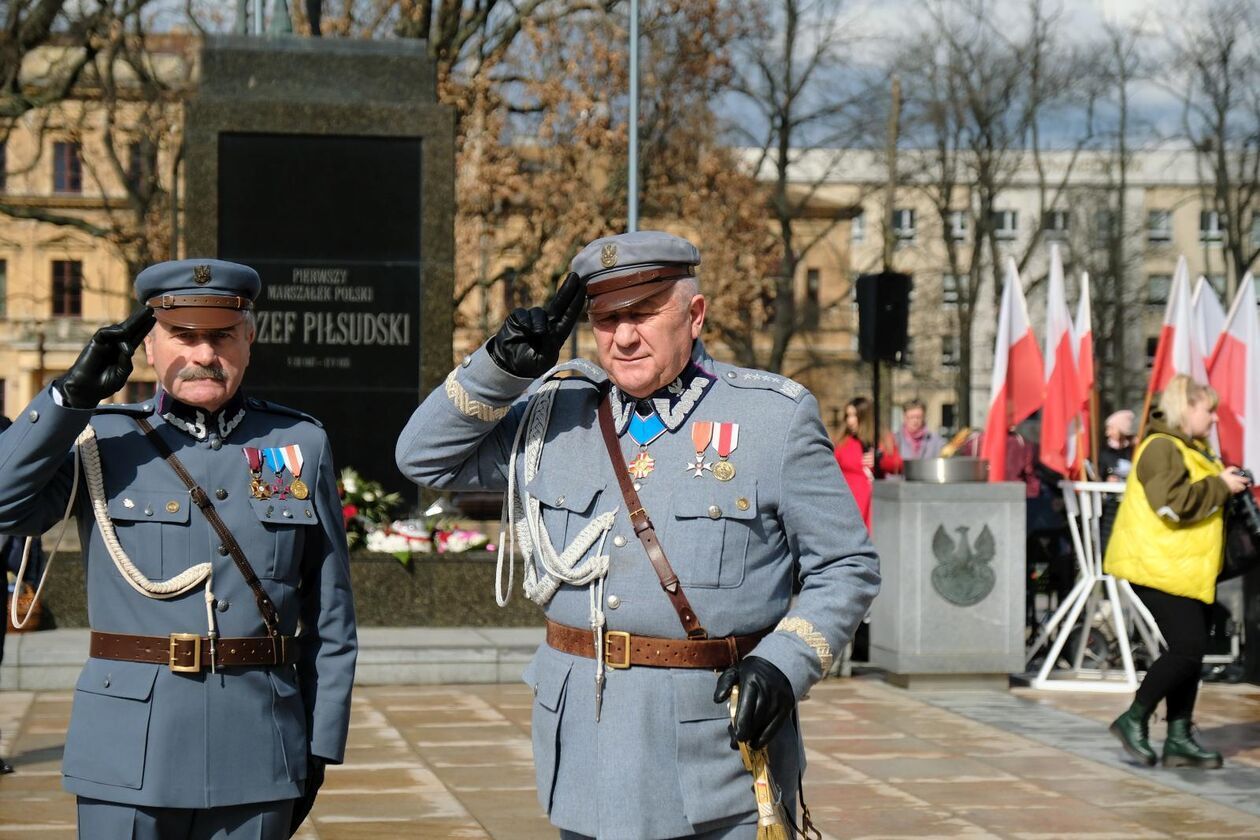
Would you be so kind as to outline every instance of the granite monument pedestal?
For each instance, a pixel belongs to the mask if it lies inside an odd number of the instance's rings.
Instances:
[[[873,540],[881,558],[882,590],[871,611],[870,663],[887,671],[891,683],[916,689],[1006,687],[1009,673],[1024,670],[1025,544],[1025,485],[1013,482],[936,484],[896,481],[876,481],[873,502]]]

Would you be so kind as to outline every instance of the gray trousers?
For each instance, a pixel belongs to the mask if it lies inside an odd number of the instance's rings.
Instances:
[[[203,809],[189,809],[136,806],[78,797],[77,802],[79,840],[287,840],[294,799]]]

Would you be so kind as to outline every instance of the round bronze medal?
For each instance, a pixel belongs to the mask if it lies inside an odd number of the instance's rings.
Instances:
[[[289,486],[289,491],[297,500],[306,500],[309,496],[309,488],[304,482],[299,479],[295,479]]]
[[[721,460],[712,465],[712,473],[715,478],[720,481],[730,481],[735,475],[736,471],[734,466],[729,461]]]

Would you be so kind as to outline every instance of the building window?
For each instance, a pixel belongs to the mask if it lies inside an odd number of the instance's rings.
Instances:
[[[959,367],[959,343],[958,336],[954,335],[944,335],[942,338],[942,356],[941,361],[943,367],[953,369]]]
[[[947,429],[953,430],[957,420],[957,408],[955,403],[943,403],[941,406],[941,427]]]
[[[949,236],[952,241],[961,241],[966,240],[968,224],[968,215],[966,211],[960,210],[950,211],[948,219],[949,223]]]
[[[946,307],[956,307],[960,299],[962,284],[960,276],[951,274],[942,275],[941,296],[941,304]]]
[[[1260,247],[1260,211],[1253,213],[1251,223],[1251,239],[1253,247]]]
[[[1110,248],[1115,238],[1115,214],[1108,208],[1098,209],[1095,215],[1095,222],[1093,234],[1096,247],[1101,248]]]
[[[805,297],[802,315],[802,328],[809,330],[818,329],[820,314],[820,270],[816,268],[809,268],[806,272]]]
[[[1222,241],[1223,236],[1221,215],[1216,211],[1200,211],[1199,238],[1200,243],[1218,243]]]
[[[1166,306],[1170,292],[1172,280],[1171,274],[1149,275],[1147,285],[1147,304],[1155,306]]]
[[[1016,238],[1018,226],[1018,215],[1016,210],[996,210],[992,212],[991,221],[997,239],[1009,241]]]
[[[1043,229],[1048,239],[1057,240],[1065,239],[1069,230],[1069,216],[1067,211],[1053,210],[1045,213],[1043,217]]]
[[[866,218],[864,212],[860,212],[851,219],[850,226],[851,238],[852,242],[859,243],[865,241],[866,227]]]
[[[1153,367],[1158,346],[1158,337],[1147,337],[1145,347],[1145,365],[1148,370]]]
[[[904,208],[894,209],[893,216],[893,232],[896,239],[903,242],[913,242],[916,237],[916,215],[914,209]]]
[[[1171,214],[1170,210],[1149,210],[1147,216],[1147,234],[1148,242],[1154,244],[1166,244],[1171,242],[1172,236]]]
[[[131,143],[129,147],[128,162],[126,174],[127,184],[131,192],[140,193],[152,181],[156,167],[156,146],[147,139]]]
[[[7,261],[0,259],[0,318],[7,317]]]
[[[54,147],[54,192],[61,193],[82,193],[82,166],[79,143],[70,142],[55,142]]]
[[[82,316],[82,263],[78,261],[52,261],[52,311],[54,316]]]

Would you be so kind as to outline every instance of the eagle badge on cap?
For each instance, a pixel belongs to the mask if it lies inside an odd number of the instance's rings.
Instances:
[[[604,268],[610,268],[616,265],[617,261],[617,245],[614,243],[609,243],[602,246],[601,253],[601,263]]]
[[[211,265],[196,265],[193,270],[194,280],[198,285],[204,285],[210,282],[212,278]]]

